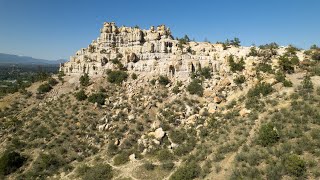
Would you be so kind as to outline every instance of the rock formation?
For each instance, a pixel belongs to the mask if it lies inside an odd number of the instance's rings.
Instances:
[[[221,64],[225,62],[227,57],[231,52],[223,52],[222,44],[212,44],[205,42],[189,42],[186,44],[181,44],[178,40],[174,40],[169,29],[165,25],[161,25],[156,28],[152,26],[149,30],[142,30],[136,27],[117,27],[112,21],[111,23],[105,22],[101,30],[100,36],[87,47],[77,51],[75,55],[71,57],[69,62],[61,65],[60,70],[67,74],[80,74],[87,73],[92,76],[97,75],[101,75],[107,70],[116,68],[115,60],[120,61],[129,72],[132,71],[139,73],[145,73],[149,75],[165,75],[171,78],[184,79],[188,78],[191,72],[194,72],[204,67],[211,67],[213,72],[223,71]],[[240,49],[233,50],[239,55],[245,56],[250,48],[241,47]]]

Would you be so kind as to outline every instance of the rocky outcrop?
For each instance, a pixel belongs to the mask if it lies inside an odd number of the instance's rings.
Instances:
[[[115,23],[105,22],[100,32],[100,36],[90,44],[87,48],[83,48],[76,52],[74,56],[70,57],[70,61],[61,65],[60,70],[67,74],[81,74],[86,73],[92,76],[98,75],[102,75],[109,69],[113,69],[117,68],[117,61],[121,62],[127,70],[139,73],[145,73],[149,75],[166,75],[171,78],[176,78],[182,80],[189,78],[190,73],[194,72],[204,67],[210,67],[213,72],[225,71],[227,68],[220,66],[226,61],[226,57],[230,55],[230,52],[222,52],[224,51],[220,44],[212,44],[205,42],[189,42],[185,44],[179,44],[179,41],[172,38],[170,29],[163,25],[156,27],[152,27],[147,30],[143,30],[137,27],[117,27]],[[237,51],[239,55],[248,53],[250,48],[243,48]],[[231,48],[230,50],[235,51]]]

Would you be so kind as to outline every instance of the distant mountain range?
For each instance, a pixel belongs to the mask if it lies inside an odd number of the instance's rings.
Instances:
[[[13,64],[30,65],[58,65],[67,61],[68,60],[62,59],[56,60],[52,60],[38,59],[32,57],[24,56],[13,55],[11,54],[0,53],[0,65],[3,64]]]

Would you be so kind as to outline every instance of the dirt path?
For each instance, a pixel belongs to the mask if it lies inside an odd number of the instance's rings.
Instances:
[[[256,133],[256,132],[260,127],[262,122],[261,122],[264,116],[267,115],[267,112],[263,112],[265,113],[260,114],[258,118],[259,119],[256,119],[254,124],[249,133],[249,135],[246,140],[245,143],[240,146],[236,152],[234,152],[227,157],[220,163],[222,171],[219,173],[215,175],[215,179],[220,180],[225,179],[228,177],[230,177],[232,168],[233,167],[233,163],[237,154],[241,152],[245,144],[249,146],[252,142]]]
[[[257,132],[261,126],[262,123],[265,118],[268,114],[268,112],[264,112],[260,114],[259,115],[258,119],[256,119],[254,124],[252,127],[246,140],[245,143],[240,146],[237,151],[231,154],[222,161],[220,162],[222,171],[218,174],[215,175],[214,179],[220,180],[221,179],[225,179],[231,175],[232,171],[233,163],[237,154],[239,154],[242,150],[244,146],[245,145],[250,146],[252,143]],[[274,107],[269,107],[268,110],[283,108],[288,106],[291,104],[288,102],[284,103],[281,103]]]

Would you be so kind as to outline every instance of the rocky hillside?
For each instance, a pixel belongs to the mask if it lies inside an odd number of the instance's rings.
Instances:
[[[320,78],[319,47],[314,47],[308,51],[300,50],[292,46],[280,47],[274,43],[258,47],[241,47],[237,39],[217,44],[190,42],[187,37],[176,41],[170,35],[169,30],[161,26],[156,30],[123,29],[113,28],[114,24],[105,24],[100,38],[61,67],[61,72],[46,81],[35,83],[24,91],[6,96],[1,99],[0,144],[0,177],[6,179],[168,179],[172,180],[203,179],[314,179],[320,178],[320,114],[319,110],[320,98]],[[163,42],[172,42],[172,46],[164,52],[143,52],[133,51],[129,57],[125,50],[137,46],[147,46],[149,42],[155,44]],[[137,35],[135,39],[120,39],[131,31]],[[108,38],[110,33],[116,34],[116,44]],[[128,48],[121,44],[122,40],[135,45]],[[154,61],[158,61],[158,65],[150,66]],[[211,48],[198,48],[204,45]],[[152,60],[147,57],[159,57]]]

